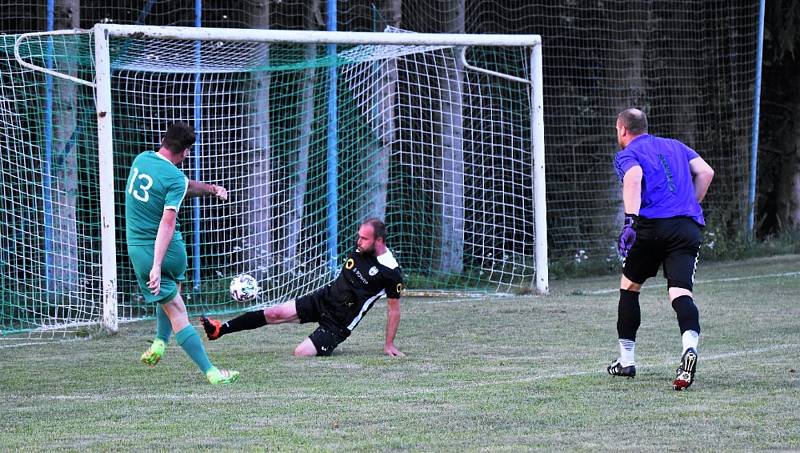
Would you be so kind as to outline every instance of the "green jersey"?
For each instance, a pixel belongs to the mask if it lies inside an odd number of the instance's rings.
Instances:
[[[171,162],[167,158],[156,152],[148,151],[138,155],[133,162],[126,185],[126,232],[128,245],[153,245],[155,241],[164,210],[168,209],[179,210],[188,188],[189,179]],[[177,224],[172,241],[182,241],[182,237]]]

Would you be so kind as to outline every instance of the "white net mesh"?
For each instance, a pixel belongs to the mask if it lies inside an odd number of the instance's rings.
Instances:
[[[189,200],[183,205],[178,219],[188,246],[190,271],[183,292],[191,312],[212,313],[245,309],[227,296],[229,278],[244,272],[255,275],[263,291],[258,304],[278,303],[320,287],[332,279],[340,257],[352,250],[358,225],[369,216],[384,218],[389,228],[388,244],[404,270],[408,288],[503,292],[532,286],[534,275],[533,187],[530,85],[465,68],[452,46],[339,46],[337,54],[327,55],[324,46],[151,39],[140,36],[110,39],[114,168],[117,213],[118,315],[121,321],[152,315],[152,307],[141,300],[126,252],[123,190],[132,159],[141,151],[157,149],[161,136],[171,122],[186,121],[195,126],[198,139],[183,169],[190,178],[227,186],[231,201],[223,204],[205,199]],[[21,50],[28,63],[64,71],[68,55],[77,54],[85,69],[73,75],[87,81],[94,50],[87,38],[27,38]],[[91,233],[84,272],[78,262],[63,266],[73,273],[91,275],[95,289],[100,276],[97,174],[96,161],[75,163],[93,181],[84,193],[91,208],[78,218]],[[530,48],[469,47],[465,61],[493,71],[529,78]],[[73,82],[59,81],[73,86],[84,109],[72,121],[84,129],[82,150],[92,157],[97,148],[92,90]],[[80,39],[84,45],[47,62],[49,39]],[[87,307],[80,322],[90,322],[99,318],[100,293],[78,295]],[[335,77],[336,147],[332,149],[330,80]],[[17,90],[32,97],[30,109],[47,110],[40,93]],[[14,129],[14,137],[25,135],[25,126]],[[33,237],[42,242],[41,227]],[[31,211],[41,218],[41,206]]]
[[[0,178],[1,183],[0,210],[0,329],[3,333],[34,330],[63,333],[72,328],[94,324],[100,315],[100,260],[97,222],[88,220],[98,216],[97,200],[96,135],[93,125],[83,120],[93,117],[92,93],[86,87],[19,66],[13,55],[14,36],[1,36],[0,41]],[[33,51],[51,57],[39,60],[42,64],[75,77],[87,76],[92,69],[85,59],[75,57],[89,53],[89,42],[86,36],[69,36],[38,42]]]
[[[223,205],[201,201],[197,211],[184,206],[182,227],[190,249],[190,267],[194,267],[190,303],[207,311],[235,309],[223,292],[229,277],[243,271],[256,275],[265,291],[260,303],[277,303],[317,288],[330,280],[330,234],[335,234],[336,256],[350,251],[358,224],[371,215],[386,218],[390,233],[388,242],[405,271],[411,287],[503,291],[531,284],[534,270],[531,146],[529,85],[463,70],[450,46],[340,46],[337,56],[326,56],[324,48],[308,45],[180,41],[112,38],[112,52],[115,141],[118,175],[122,179],[133,156],[155,144],[168,123],[181,120],[196,124],[199,139],[186,165],[189,176],[229,187],[230,202]],[[328,94],[329,68],[336,68],[338,103],[336,213],[338,231],[331,231],[329,208],[332,202],[329,183]],[[507,72],[527,74],[530,49],[470,48],[467,59]],[[132,308],[121,317],[137,315],[137,293],[126,269],[121,272],[122,306]]]

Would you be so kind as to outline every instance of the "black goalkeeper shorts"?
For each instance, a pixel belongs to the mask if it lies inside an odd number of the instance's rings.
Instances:
[[[668,287],[677,287],[692,291],[701,242],[701,227],[689,217],[675,217],[663,219],[640,219],[636,230],[637,234],[636,239],[623,264],[623,275],[635,283],[642,284],[649,278],[657,275],[659,267],[663,264],[663,273],[668,282]]]
[[[324,288],[299,298],[295,300],[295,305],[300,323],[318,322],[320,326],[308,337],[314,345],[319,356],[330,356],[333,352],[335,348],[347,338],[346,329],[341,328],[326,312],[326,299],[328,295],[328,287]]]

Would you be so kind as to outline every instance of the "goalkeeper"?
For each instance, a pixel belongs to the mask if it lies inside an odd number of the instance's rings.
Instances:
[[[175,332],[176,341],[196,364],[212,384],[230,383],[236,380],[239,372],[214,368],[207,355],[202,342],[189,320],[180,292],[187,267],[187,256],[184,242],[177,223],[177,213],[185,197],[214,196],[221,200],[227,200],[227,190],[223,187],[190,180],[176,167],[188,156],[190,147],[195,143],[195,133],[190,125],[181,122],[170,125],[163,138],[158,152],[147,151],[138,155],[132,164],[126,187],[126,238],[129,256],[140,288],[146,301],[156,304],[156,337],[149,349],[141,357],[141,362],[151,366],[156,365],[163,355],[172,332]]]
[[[616,170],[621,181],[625,218],[618,244],[619,253],[624,258],[620,289],[617,326],[620,357],[606,369],[610,375],[634,377],[636,373],[634,356],[636,334],[640,324],[639,294],[643,283],[656,274],[662,263],[671,304],[676,314],[682,338],[682,351],[681,361],[672,384],[675,390],[682,390],[690,386],[694,380],[698,355],[697,348],[700,331],[698,310],[693,300],[692,289],[701,240],[701,229],[705,224],[701,203],[714,176],[713,169],[693,150],[679,141],[649,135],[646,115],[638,109],[628,109],[618,115],[616,125],[618,143],[621,149],[615,156]]]
[[[294,349],[294,356],[329,356],[337,346],[347,338],[378,299],[386,294],[388,311],[384,351],[388,355],[401,357],[405,355],[394,346],[394,339],[400,323],[400,297],[403,287],[401,270],[392,253],[385,245],[386,227],[381,220],[373,218],[366,221],[359,227],[356,250],[349,254],[337,278],[330,284],[317,291],[280,305],[245,313],[225,323],[206,317],[200,318],[209,340],[215,340],[226,334],[258,328],[268,324],[318,322],[318,328]]]

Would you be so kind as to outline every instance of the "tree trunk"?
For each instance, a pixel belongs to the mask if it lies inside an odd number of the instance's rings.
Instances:
[[[389,25],[399,28],[401,26],[402,12],[402,0],[388,0],[386,9],[384,10],[383,15],[387,20]]]
[[[295,169],[296,180],[292,196],[293,208],[290,214],[287,227],[287,241],[286,254],[284,258],[284,272],[293,271],[300,261],[297,256],[299,243],[304,239],[301,235],[304,211],[304,204],[308,181],[309,147],[313,129],[315,106],[314,92],[319,68],[310,67],[304,70],[301,99],[303,100],[298,107],[300,111],[298,148]],[[320,0],[312,0],[304,19],[304,30],[317,30],[317,25],[321,20]],[[306,44],[305,57],[307,62],[317,59],[317,44]]]
[[[690,9],[682,9],[676,8],[666,13],[667,19],[658,22],[660,29],[656,30],[656,36],[669,36],[673,44],[663,59],[659,59],[657,64],[662,66],[658,71],[672,88],[669,94],[673,111],[668,111],[667,118],[671,118],[671,123],[676,125],[672,136],[693,148],[697,148],[697,107],[699,103],[703,102],[701,89],[698,85],[699,81],[695,64],[685,64],[689,59],[699,61],[704,58],[702,47],[697,45],[703,38],[703,18],[697,19],[697,12]],[[671,39],[676,34],[683,36],[693,38],[690,42]]]
[[[787,195],[786,209],[787,229],[797,231],[800,227],[800,129],[800,102],[795,102],[793,110],[793,122],[794,126],[792,138],[792,151],[789,155],[789,159],[785,167],[791,170],[791,184],[790,191]]]
[[[364,194],[367,198],[358,217],[359,222],[371,217],[375,217],[385,220],[390,162],[396,124],[395,113],[395,103],[398,79],[397,68],[397,59],[393,58],[377,63],[376,74],[378,80],[375,86],[376,94],[370,97],[376,102],[372,107],[374,114],[368,115],[372,122],[371,129],[376,135],[376,146],[371,155],[369,161],[374,162],[364,189]],[[387,25],[399,28],[401,15],[401,0],[390,0],[382,15],[388,19]]]
[[[436,204],[441,245],[437,269],[446,274],[461,274],[463,270],[464,236],[464,168],[462,96],[464,74],[462,64],[458,58],[451,58],[449,54],[445,61],[447,65],[445,72],[446,78],[445,89],[441,91],[442,100],[441,127],[442,144],[441,175],[442,191]],[[464,0],[453,0],[455,9],[448,21],[446,33],[464,33],[465,29],[464,17],[465,7]]]
[[[270,150],[269,126],[270,116],[269,111],[270,73],[266,71],[258,71],[253,74],[252,86],[253,90],[250,94],[250,121],[249,130],[251,159],[248,166],[247,226],[249,230],[247,247],[248,253],[247,271],[252,273],[257,280],[262,281],[269,275],[272,249],[272,204]],[[262,1],[254,4],[250,20],[250,29],[269,29],[269,1]],[[269,61],[269,44],[261,44],[259,48],[260,60],[265,67]]]
[[[62,295],[74,294],[78,291],[81,272],[79,268],[76,211],[79,179],[76,144],[77,136],[80,132],[77,128],[77,84],[57,77],[52,77],[53,114],[52,173],[51,177],[52,191],[53,275],[54,290]],[[54,19],[54,29],[74,29],[79,27],[80,0],[59,0],[55,2]],[[57,71],[77,77],[77,66],[73,60],[61,55],[57,64]],[[69,43],[66,48],[69,55],[77,55],[78,51]]]
[[[626,19],[618,23],[622,26],[617,31],[614,41],[618,46],[610,57],[609,75],[608,79],[612,85],[612,89],[618,90],[617,103],[613,105],[614,111],[610,113],[610,122],[608,130],[613,132],[617,114],[626,108],[635,107],[647,111],[647,103],[644,60],[646,44],[653,19],[651,2],[644,0],[624,4],[628,8],[620,15]],[[603,219],[608,208],[598,200],[619,200],[615,218],[607,225],[599,225],[599,231],[616,231],[624,218],[621,185],[613,165],[603,162],[601,171],[607,175],[608,187],[613,193],[606,195],[600,192],[598,197],[590,198],[589,204],[581,207],[582,212],[588,212],[588,219]],[[608,139],[602,135],[597,141],[602,144]],[[586,225],[577,224],[577,229],[582,230]],[[580,186],[580,181],[575,181],[576,186]]]

